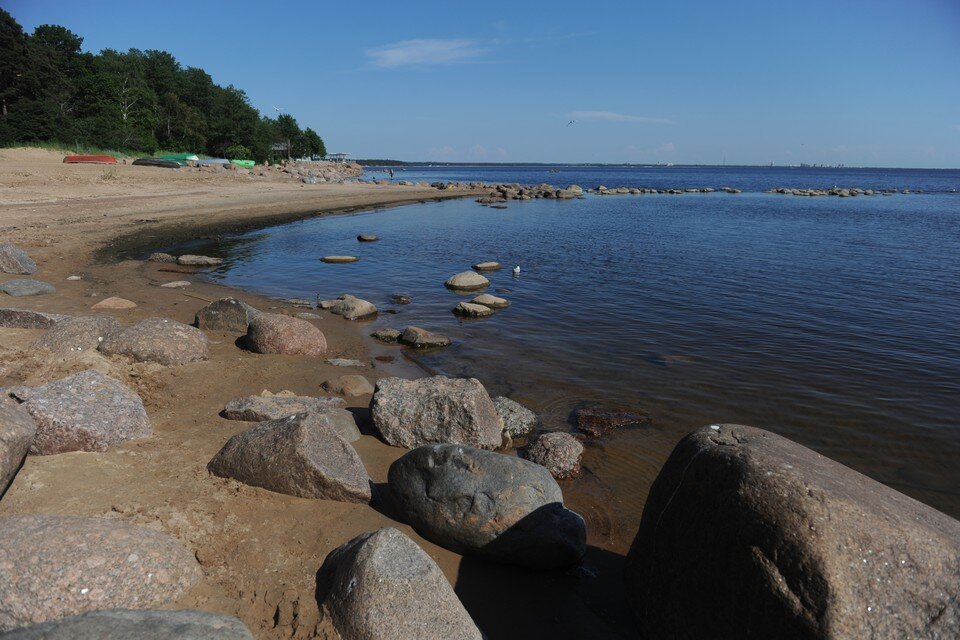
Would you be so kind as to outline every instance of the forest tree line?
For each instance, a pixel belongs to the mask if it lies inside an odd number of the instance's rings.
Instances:
[[[240,159],[267,160],[291,157],[327,154],[322,138],[310,128],[301,130],[296,120],[286,113],[274,118],[262,116],[241,89],[231,86],[221,87],[202,69],[182,66],[168,51],[130,49],[125,52],[106,49],[96,54],[81,51],[82,37],[59,25],[41,25],[28,35],[10,14],[0,8],[0,147],[39,142],[147,153],[159,150],[189,152]]]

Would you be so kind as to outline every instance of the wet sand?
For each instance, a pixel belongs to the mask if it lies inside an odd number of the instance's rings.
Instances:
[[[316,573],[328,552],[359,533],[390,525],[412,536],[438,563],[481,628],[492,638],[624,637],[631,634],[622,594],[621,565],[633,532],[604,525],[604,509],[593,500],[640,501],[639,495],[608,496],[592,491],[589,477],[579,486],[562,482],[570,506],[587,517],[590,548],[582,566],[559,572],[532,572],[463,558],[423,540],[397,518],[383,497],[371,506],[295,498],[212,477],[205,465],[229,437],[250,427],[248,423],[220,419],[218,413],[231,397],[288,389],[303,395],[320,395],[320,382],[347,373],[361,373],[373,381],[388,374],[415,378],[423,371],[365,335],[364,325],[325,314],[316,323],[328,337],[328,357],[356,358],[369,365],[359,370],[333,367],[316,358],[254,354],[236,346],[238,335],[210,332],[211,359],[176,367],[131,363],[89,352],[54,358],[29,348],[42,331],[0,328],[0,386],[46,383],[90,367],[109,373],[142,395],[155,435],[102,452],[29,457],[0,504],[0,516],[33,513],[58,513],[121,519],[170,533],[195,553],[205,572],[204,583],[170,606],[238,614],[258,638],[315,638],[319,614],[314,595]],[[361,185],[302,185],[292,182],[249,182],[238,178],[128,166],[61,165],[59,155],[35,150],[4,150],[0,152],[0,241],[17,243],[38,262],[35,277],[57,286],[57,294],[25,298],[3,297],[1,305],[71,314],[94,313],[89,308],[104,297],[121,296],[139,304],[133,310],[108,312],[127,325],[149,316],[164,316],[188,323],[206,302],[231,295],[264,310],[296,312],[289,304],[223,288],[163,265],[129,260],[106,262],[101,258],[119,250],[144,250],[186,238],[280,222],[328,212],[466,195],[413,187]],[[366,396],[348,399],[364,434],[355,445],[382,497],[388,465],[406,451],[387,446],[371,434]],[[193,282],[186,290],[160,288],[161,283],[185,279]],[[375,356],[394,356],[394,362],[375,361]]]

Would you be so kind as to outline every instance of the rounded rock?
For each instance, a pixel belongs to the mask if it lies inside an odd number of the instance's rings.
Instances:
[[[246,345],[255,352],[265,354],[275,354],[321,356],[326,351],[327,345],[324,334],[312,324],[305,320],[279,314],[261,313],[252,319],[249,324],[246,337]]]
[[[331,255],[329,256],[325,256],[319,259],[325,263],[337,264],[348,263],[354,263],[359,261],[359,257],[355,256],[339,255]]]
[[[445,282],[445,286],[451,289],[458,290],[470,290],[481,289],[489,285],[489,280],[482,275],[474,271],[465,271],[450,277]]]
[[[564,432],[543,433],[533,441],[523,452],[525,458],[548,469],[553,477],[557,479],[566,479],[573,478],[579,475],[581,471],[581,461],[584,450],[583,444],[572,435]]]

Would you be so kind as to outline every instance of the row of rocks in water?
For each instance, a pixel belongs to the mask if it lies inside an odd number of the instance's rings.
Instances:
[[[767,193],[773,193],[798,196],[830,196],[845,197],[868,196],[890,196],[900,193],[900,194],[923,193],[919,190],[913,191],[906,189],[901,190],[893,189],[870,189],[833,187],[824,189],[794,188],[779,187],[768,190]]]

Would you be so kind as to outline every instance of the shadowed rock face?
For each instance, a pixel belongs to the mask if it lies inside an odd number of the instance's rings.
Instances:
[[[251,320],[260,313],[257,309],[241,301],[228,297],[216,301],[200,309],[196,314],[195,323],[198,328],[206,330],[241,333],[246,333]]]
[[[960,624],[960,522],[787,439],[759,429],[736,425],[716,425],[694,432],[677,445],[651,489],[626,568],[628,597],[644,633],[651,638],[781,639],[956,638]]]
[[[235,479],[246,484],[285,494],[308,498],[318,498],[350,502],[369,502],[371,497],[370,480],[359,456],[350,444],[328,427],[310,419],[310,414],[297,414],[278,420],[264,422],[247,431],[232,437],[208,464],[209,470],[216,475]]]
[[[167,318],[151,317],[144,320],[115,334],[105,337],[100,346],[100,351],[106,355],[125,355],[139,362],[154,362],[164,365],[179,365],[197,361],[207,360],[209,356],[208,340],[203,332],[196,328]]]
[[[397,378],[385,378],[378,381],[371,405],[373,423],[388,444],[409,448],[430,443],[452,443],[491,449],[502,444],[502,423],[490,397],[481,383],[475,379],[436,377],[408,380]]]
[[[247,329],[246,344],[254,352],[265,354],[275,354],[321,356],[326,351],[327,345],[324,334],[316,327],[306,320],[278,314],[260,313],[251,320]]]
[[[51,515],[0,517],[0,632],[96,609],[157,607],[166,605],[200,580],[202,573],[192,553],[166,534],[128,524],[122,520]]]
[[[451,550],[534,568],[557,568],[577,562],[585,552],[586,529],[582,517],[564,507],[561,490],[547,469],[534,463],[511,456],[454,445],[429,445],[415,449],[392,464],[389,473],[389,483],[400,513],[425,537]]]
[[[12,244],[5,243],[0,245],[0,272],[11,274],[28,275],[35,273],[37,270],[37,266],[33,260],[20,248]]]
[[[535,413],[518,403],[503,396],[499,396],[492,399],[496,410],[502,421],[504,434],[512,439],[527,437],[540,426],[540,420]]]
[[[0,327],[15,328],[47,329],[71,316],[14,308],[0,308]]]
[[[344,639],[391,640],[402,638],[424,640],[479,640],[483,637],[437,565],[417,544],[396,529],[385,528],[378,531],[362,534],[328,555],[318,575],[318,599],[331,618],[336,629]]]
[[[0,397],[0,498],[4,494],[21,465],[34,439],[36,432],[36,426],[29,413],[14,401],[7,398]]]
[[[253,636],[242,622],[236,617],[191,610],[175,611],[131,610],[115,609],[113,610],[93,611],[19,629],[0,635],[0,640],[224,640],[253,640]]]

